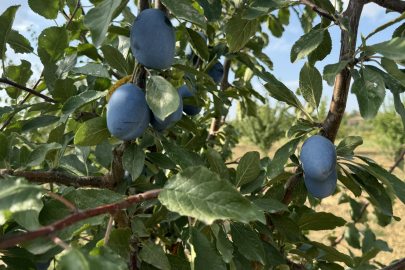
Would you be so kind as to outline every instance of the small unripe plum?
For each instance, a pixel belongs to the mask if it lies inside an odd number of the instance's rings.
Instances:
[[[335,168],[330,175],[323,181],[320,181],[314,180],[309,176],[306,174],[304,175],[304,179],[306,187],[309,193],[313,196],[321,199],[329,196],[332,195],[336,187],[337,183],[337,171]]]
[[[183,112],[183,102],[181,98],[180,99],[180,104],[177,110],[171,114],[167,116],[164,120],[159,119],[154,113],[150,123],[153,128],[154,129],[159,132],[168,129],[173,126],[182,118]]]
[[[168,17],[159,9],[146,9],[139,14],[133,23],[130,34],[131,49],[135,57],[141,64],[150,69],[167,69],[172,65],[174,60],[176,39],[174,29]]]
[[[315,181],[322,181],[326,179],[332,172],[335,168],[337,160],[337,155],[335,147],[329,140],[322,136],[314,135],[306,140],[303,145],[300,154],[301,161],[303,169],[306,175]]]
[[[145,93],[138,87],[130,83],[121,86],[112,94],[107,107],[107,125],[108,129],[112,135],[121,140],[132,140],[137,138],[142,134],[149,124],[151,112],[145,98]]]
[[[183,111],[188,115],[193,116],[198,114],[199,112],[200,114],[201,109],[200,107],[189,105],[183,105]],[[178,88],[178,92],[181,98],[192,96],[194,96],[193,95],[187,85],[184,85]]]
[[[223,65],[219,62],[217,62],[211,69],[207,74],[208,75],[212,78],[215,83],[221,83],[224,77],[224,70]]]
[[[193,64],[194,66],[197,62],[198,58],[197,54],[196,56],[190,45],[187,45],[185,53],[188,60],[190,60],[193,56]],[[198,34],[200,34],[200,36],[204,38],[205,41],[207,41],[207,36],[204,35],[201,31],[197,31]]]

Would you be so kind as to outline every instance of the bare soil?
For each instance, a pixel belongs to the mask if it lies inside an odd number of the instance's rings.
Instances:
[[[393,218],[391,224],[385,227],[381,227],[375,222],[376,218],[373,212],[373,207],[369,205],[365,215],[369,221],[367,223],[374,232],[377,238],[386,241],[393,252],[381,252],[373,259],[383,264],[387,265],[394,260],[405,258],[405,206],[397,199],[393,207],[394,215],[403,219],[397,223]],[[351,221],[350,210],[350,205],[347,203],[338,205],[339,194],[322,200],[322,204],[316,207],[316,212],[329,212],[341,217],[349,222]],[[355,153],[359,155],[368,157],[372,159],[382,166],[387,170],[394,164],[393,157],[388,156],[383,150],[378,147],[360,147],[356,149]],[[333,236],[338,237],[344,232],[345,228],[344,226],[331,231],[312,231],[308,237],[312,240],[321,242],[327,245],[332,243],[328,240],[328,236]],[[233,160],[243,156],[245,152],[253,151],[257,151],[261,153],[261,157],[266,156],[254,145],[245,142],[233,149]],[[348,254],[348,248],[357,256],[361,256],[361,250],[350,247],[344,239],[337,247],[340,252]],[[286,142],[280,142],[272,147],[267,154],[272,159],[276,150]],[[397,168],[393,172],[398,178],[403,180],[405,175],[403,171]],[[366,202],[366,198],[361,196],[355,199],[360,203]],[[361,223],[357,223],[356,226],[360,231],[366,227]]]

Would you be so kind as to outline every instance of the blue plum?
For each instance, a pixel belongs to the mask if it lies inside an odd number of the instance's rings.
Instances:
[[[224,70],[223,65],[219,62],[217,62],[211,69],[207,74],[208,75],[212,78],[215,83],[221,83],[224,77]]]
[[[151,112],[145,98],[145,93],[138,87],[130,83],[121,86],[112,94],[107,107],[107,125],[108,129],[112,135],[121,140],[132,140],[138,138],[144,131],[147,127],[150,121]]]
[[[197,54],[196,56],[190,45],[187,45],[185,53],[188,60],[190,60],[193,56],[193,64],[194,66],[197,62],[198,58]],[[205,34],[200,31],[197,31],[198,34],[200,34],[200,36],[204,38],[205,41],[207,41],[207,36],[203,35]]]
[[[182,118],[183,112],[183,102],[181,98],[180,99],[180,104],[177,110],[168,116],[163,120],[159,119],[154,113],[150,123],[153,128],[154,129],[159,132],[163,131],[167,129],[168,129],[174,125]]]
[[[320,181],[314,180],[309,176],[306,174],[304,175],[304,179],[306,187],[309,193],[313,196],[317,198],[324,198],[329,196],[332,195],[336,187],[337,183],[337,171],[335,168],[332,172],[324,181]]]
[[[167,69],[173,64],[175,53],[175,47],[176,39],[174,29],[168,17],[159,9],[146,9],[139,14],[133,23],[130,34],[131,49],[135,57],[141,64],[150,69]]]
[[[329,140],[322,136],[314,135],[306,140],[303,145],[300,154],[301,161],[303,169],[306,175],[315,181],[322,181],[326,179],[332,172],[335,168],[337,160],[337,155],[335,147]]]
[[[200,114],[201,109],[202,108],[190,105],[183,105],[183,111],[188,115],[193,116],[198,114],[199,112]],[[187,85],[184,85],[178,88],[178,92],[181,98],[192,96],[194,96],[193,95]]]

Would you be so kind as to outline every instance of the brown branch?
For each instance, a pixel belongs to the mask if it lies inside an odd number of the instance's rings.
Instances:
[[[69,28],[68,27],[72,21],[76,13],[80,7],[81,5],[80,0],[77,0],[77,4],[74,11],[73,12],[66,25],[65,28]]]
[[[54,243],[67,250],[71,250],[72,248],[66,243],[59,238],[55,236],[55,234],[51,235],[50,237],[54,242]]]
[[[307,0],[299,0],[300,3],[305,5],[311,7],[313,11],[320,15],[322,17],[324,17],[334,22],[337,22],[335,18],[326,11]]]
[[[405,1],[397,0],[371,0],[368,2],[372,2],[380,6],[391,10],[397,12],[401,13],[405,12]]]
[[[111,231],[114,219],[114,216],[111,212],[110,216],[109,221],[105,235],[104,241],[104,245],[102,246],[106,247],[108,243],[108,241]]]
[[[307,270],[307,269],[304,265],[295,263],[287,259],[285,259],[286,263],[290,268],[290,270]]]
[[[399,164],[403,159],[405,154],[405,149],[404,149],[397,159],[393,166],[390,168],[389,173],[392,173],[393,171]]]
[[[87,210],[80,210],[76,213],[71,215],[68,217],[56,222],[52,224],[41,228],[37,230],[5,238],[0,238],[0,250],[6,249],[8,247],[15,246],[18,244],[29,241],[39,238],[44,237],[51,235],[60,230],[78,222],[86,219],[104,214],[113,213],[126,208],[132,205],[141,203],[149,200],[156,199],[161,191],[161,189],[155,189],[144,193],[128,197],[127,199],[121,202],[113,204],[106,205],[91,209]]]
[[[2,82],[13,86],[28,92],[31,94],[35,95],[43,99],[48,102],[57,103],[61,103],[57,101],[56,101],[51,98],[44,95],[38,92],[37,92],[33,89],[31,89],[16,83],[11,81],[6,78],[0,78],[0,82]]]
[[[354,220],[354,224],[358,223],[360,221],[364,214],[366,210],[366,209],[370,203],[369,202],[365,202],[367,203],[364,203],[361,209],[359,216]],[[339,244],[344,238],[345,233],[344,232],[330,245],[333,247]]]
[[[42,171],[8,171],[4,169],[0,171],[0,178],[1,178],[7,175],[12,175],[25,178],[31,183],[53,183],[67,186],[80,187],[88,187],[107,188],[111,189],[111,187],[108,183],[103,177],[95,176],[81,177],[77,177],[52,170],[44,172]]]
[[[334,142],[340,126],[345,110],[347,102],[351,77],[350,71],[346,68],[337,75],[335,80],[335,84],[332,99],[327,117],[325,119],[322,123],[324,130],[322,135],[327,138],[333,143]],[[355,51],[358,28],[363,6],[368,2],[365,0],[350,0],[348,7],[343,14],[343,16],[349,19],[351,31],[353,36],[351,42],[349,42],[349,35],[348,31],[341,31],[341,40],[340,61],[346,59],[350,59]]]
[[[47,192],[47,195],[61,202],[67,206],[70,210],[75,211],[76,211],[76,207],[70,202],[68,200],[57,194],[52,192]]]
[[[381,269],[382,270],[401,270],[405,269],[405,258],[393,264]]]
[[[286,184],[286,191],[283,198],[281,202],[285,205],[288,206],[291,202],[293,198],[293,192],[296,185],[302,178],[302,173],[303,171],[301,167],[298,167],[295,171],[293,176],[289,178],[289,179]],[[281,214],[285,211],[281,211],[276,214]]]
[[[113,149],[113,156],[111,164],[111,168],[110,172],[105,175],[104,178],[109,187],[109,189],[114,190],[117,188],[120,183],[124,178],[125,171],[122,165],[122,157],[124,153],[125,150],[131,145],[131,141],[124,141],[120,146],[118,149]]]

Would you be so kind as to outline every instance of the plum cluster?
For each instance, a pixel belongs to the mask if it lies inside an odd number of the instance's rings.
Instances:
[[[147,103],[145,93],[137,86],[130,83],[126,83],[115,90],[108,101],[107,114],[107,127],[112,135],[121,140],[132,140],[138,138],[149,125],[155,130],[160,132],[170,128],[181,119],[183,112],[191,116],[197,115],[202,109],[191,105],[184,105],[182,99],[193,95],[188,86],[184,85],[177,89],[180,99],[180,104],[177,110],[163,119],[161,119],[151,111]],[[140,13],[133,23],[130,34],[131,49],[136,60],[145,67],[151,69],[167,69],[172,65],[174,61],[176,42],[176,38],[173,26],[167,16],[160,9],[146,9]],[[222,65],[218,61],[207,74],[217,83],[222,82],[224,75],[224,70]],[[193,55],[196,63],[198,58],[189,46],[186,51],[186,55],[189,60]],[[200,32],[198,33],[207,41],[206,36]],[[192,90],[197,92],[198,88]]]
[[[306,140],[303,145],[300,154],[301,161],[304,172],[304,179],[307,190],[313,196],[319,198],[324,198],[332,195],[336,187],[337,181],[337,172],[336,168],[337,159],[337,155],[335,147],[329,140],[322,136],[314,135]]]

